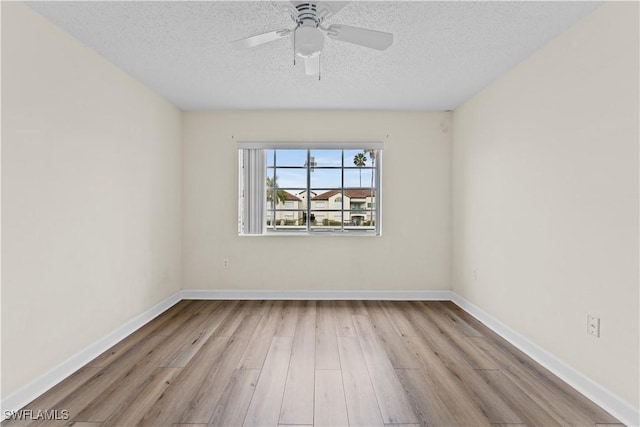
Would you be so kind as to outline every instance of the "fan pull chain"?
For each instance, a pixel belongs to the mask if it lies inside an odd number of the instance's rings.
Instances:
[[[321,78],[321,60],[322,54],[318,55],[318,79],[320,82]]]
[[[296,47],[295,43],[296,37],[295,29],[294,28],[293,37],[293,64],[295,68],[296,62],[296,51],[295,47]]]

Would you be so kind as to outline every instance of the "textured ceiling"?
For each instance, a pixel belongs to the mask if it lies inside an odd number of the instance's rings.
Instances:
[[[291,41],[283,39],[246,51],[234,51],[227,42],[259,33],[293,26],[288,13],[271,2],[180,2],[28,2],[30,7],[183,110],[224,109],[312,109],[451,110],[459,105],[599,6],[600,2],[399,2],[355,1],[327,20],[327,24],[339,23],[394,33],[394,44],[387,50],[381,52],[327,38],[322,57],[322,80],[305,75],[302,60],[294,67]]]

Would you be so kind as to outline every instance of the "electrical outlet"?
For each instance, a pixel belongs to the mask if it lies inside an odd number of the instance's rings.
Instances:
[[[475,281],[477,281],[477,268],[474,268],[472,274],[474,282]]]
[[[600,337],[600,318],[594,315],[588,315],[587,318],[587,331],[588,333],[597,337]]]
[[[225,269],[229,269],[230,267],[230,263],[229,259],[224,259],[223,262],[223,268]]]

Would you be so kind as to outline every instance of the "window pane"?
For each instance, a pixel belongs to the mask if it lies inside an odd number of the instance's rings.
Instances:
[[[358,210],[354,211],[344,211],[345,221],[345,229],[369,229],[369,228],[373,229],[375,226],[375,213],[367,210]]]
[[[307,176],[306,169],[286,169],[276,168],[276,187],[284,189],[305,189],[306,187]],[[267,172],[270,177],[273,172],[273,169],[268,169]]]
[[[310,227],[316,229],[342,229],[341,216],[341,212],[335,212],[323,211],[317,210],[319,211],[312,211],[312,221]]]
[[[368,154],[361,150],[344,150],[344,157],[345,167],[371,167],[371,161]]]
[[[315,169],[311,174],[311,188],[340,188],[342,184],[342,173],[341,169]]]
[[[346,188],[371,188],[372,180],[372,169],[359,168],[357,169],[345,169],[344,174],[344,184]]]
[[[266,152],[266,156],[267,166],[273,166],[274,164],[274,154],[275,150],[271,149],[267,149]]]
[[[313,157],[313,161],[316,164],[311,166],[324,167],[342,167],[342,150],[312,150],[310,155]]]
[[[278,149],[276,151],[276,166],[292,166],[305,167],[307,160],[307,150],[288,150]]]
[[[327,190],[312,190],[312,194],[313,193],[317,194],[311,199],[311,210],[320,209],[341,209],[340,202],[336,202],[336,199],[338,199],[342,193],[342,190],[338,188],[339,189]]]
[[[275,201],[273,197],[272,198],[274,192],[272,188],[267,188],[266,201],[266,209],[269,210],[277,209],[298,210],[302,210],[306,209],[305,203],[295,194],[286,190],[280,189],[278,188],[276,191],[276,196]]]
[[[305,213],[300,211],[275,211],[275,221],[271,221],[274,217],[273,215],[273,211],[267,211],[266,220],[267,227],[275,228],[280,229],[280,228],[289,229],[302,229],[306,228],[304,221],[306,217]]]

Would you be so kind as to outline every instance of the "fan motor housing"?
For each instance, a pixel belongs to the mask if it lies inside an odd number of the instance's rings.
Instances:
[[[308,22],[313,22],[316,26],[319,22],[317,14],[317,8],[316,4],[311,2],[297,1],[292,2],[295,7],[298,15],[293,17],[296,22],[301,25]]]

